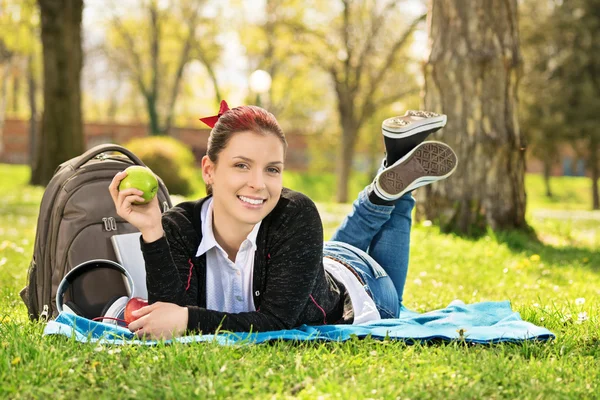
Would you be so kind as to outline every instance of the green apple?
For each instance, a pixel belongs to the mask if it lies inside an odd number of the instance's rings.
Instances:
[[[141,166],[131,166],[126,169],[127,175],[119,184],[119,190],[134,188],[143,192],[142,198],[144,199],[144,202],[134,202],[133,204],[139,205],[148,203],[155,197],[158,190],[158,181],[155,175],[149,168]]]

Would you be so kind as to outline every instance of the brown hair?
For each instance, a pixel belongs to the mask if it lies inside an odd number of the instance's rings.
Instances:
[[[287,149],[287,142],[282,129],[273,114],[260,107],[250,105],[248,106],[242,106],[231,109],[222,114],[213,128],[208,139],[207,154],[210,160],[216,164],[220,153],[227,146],[230,139],[235,133],[249,131],[263,135],[274,135],[280,139],[284,148],[284,157]],[[212,194],[212,185],[206,184],[206,191],[208,195]]]

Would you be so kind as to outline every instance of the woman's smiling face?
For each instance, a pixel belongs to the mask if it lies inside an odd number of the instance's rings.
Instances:
[[[213,162],[206,155],[202,161],[202,169],[204,181],[212,186],[215,221],[226,225],[231,229],[245,229],[250,228],[262,220],[273,210],[280,198],[282,187],[282,175],[284,164],[284,147],[280,139],[272,134],[263,135],[249,131],[234,133],[226,146],[218,155],[217,163]]]

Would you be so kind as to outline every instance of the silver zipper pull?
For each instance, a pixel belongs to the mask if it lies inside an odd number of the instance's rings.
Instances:
[[[43,310],[41,314],[40,315],[40,319],[42,319],[45,321],[47,321],[49,316],[49,307],[46,303],[43,307]]]

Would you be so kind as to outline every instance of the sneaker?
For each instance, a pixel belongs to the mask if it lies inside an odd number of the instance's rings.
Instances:
[[[401,158],[426,139],[428,135],[440,129],[446,125],[447,118],[446,115],[433,113],[434,112],[409,110],[404,115],[386,119],[382,124],[382,133],[384,136],[384,142],[386,150],[386,161],[388,165],[392,164],[397,160]]]
[[[457,157],[454,151],[447,145],[443,143],[435,141],[426,141],[418,145],[399,160],[392,165],[381,171],[375,178],[373,188],[377,196],[384,200],[390,201],[398,199],[406,193],[417,188],[448,177],[455,171],[457,164]]]

